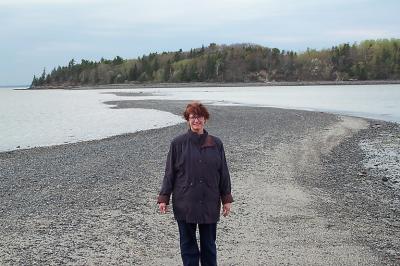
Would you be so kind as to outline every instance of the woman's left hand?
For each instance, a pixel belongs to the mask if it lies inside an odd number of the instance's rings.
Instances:
[[[225,217],[229,215],[230,213],[231,207],[231,203],[227,203],[223,204],[223,216]]]

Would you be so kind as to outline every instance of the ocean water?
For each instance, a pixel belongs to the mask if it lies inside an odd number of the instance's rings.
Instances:
[[[2,88],[0,92],[0,152],[40,146],[46,146],[98,139],[130,132],[163,127],[183,122],[182,118],[170,113],[157,110],[141,109],[112,109],[102,102],[119,99],[116,95],[98,93],[100,91],[90,90],[75,91],[67,90],[47,90],[39,91],[17,90]]]
[[[52,145],[104,138],[115,135],[162,127],[184,122],[182,118],[167,112],[145,109],[112,109],[110,105],[103,104],[105,101],[122,100],[144,100],[148,99],[171,100],[200,100],[207,104],[261,106],[320,111],[378,119],[400,123],[400,85],[345,85],[341,86],[288,86],[266,87],[236,87],[180,88],[113,89],[99,90],[44,90],[40,91],[18,90],[14,88],[0,88],[0,152],[18,149]],[[123,96],[117,96],[109,92],[124,92]],[[137,92],[145,92],[144,96],[138,96]]]
[[[400,84],[388,85],[357,85],[291,86],[259,87],[251,87],[185,88],[162,88],[134,90],[131,91],[153,93],[153,96],[133,97],[132,100],[154,99],[175,100],[198,100],[206,102],[210,104],[227,105],[236,105],[259,106],[316,111],[320,111],[371,118],[400,123]],[[115,92],[120,90],[109,90]]]

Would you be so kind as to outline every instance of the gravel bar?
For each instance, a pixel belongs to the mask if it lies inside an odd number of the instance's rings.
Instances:
[[[395,182],[399,173],[391,171],[390,176],[383,176],[385,169],[369,167],[367,161],[374,157],[361,147],[367,143],[378,146],[389,137],[393,142],[399,136],[399,125],[384,122],[324,113],[273,108],[209,105],[211,118],[206,127],[210,134],[220,137],[224,144],[232,179],[232,193],[235,199],[231,215],[218,223],[218,260],[220,265],[400,265],[400,225],[399,190]],[[0,153],[0,265],[181,265],[178,242],[178,229],[171,212],[164,215],[158,213],[156,198],[162,179],[167,151],[173,137],[186,131],[185,124],[121,135],[100,140]],[[127,101],[107,102],[117,108],[151,108],[181,114],[187,102],[177,101]]]

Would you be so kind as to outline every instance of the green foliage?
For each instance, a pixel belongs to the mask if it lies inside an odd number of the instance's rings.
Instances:
[[[137,64],[134,64],[134,66],[130,68],[128,76],[128,80],[130,81],[134,81],[137,80],[140,74],[138,69]]]
[[[32,86],[55,85],[70,85],[103,84],[134,82],[192,82],[196,81],[225,82],[270,81],[357,80],[400,79],[400,39],[382,39],[380,40],[365,40],[358,44],[345,43],[328,49],[320,50],[308,49],[304,52],[298,54],[292,51],[287,51],[250,44],[219,45],[212,43],[207,47],[196,48],[186,52],[181,50],[174,52],[151,53],[135,59],[126,60],[119,56],[111,60],[101,58],[99,62],[82,59],[78,64],[74,59],[70,60],[67,66],[54,68],[50,73],[46,73],[45,68],[39,77],[33,76]]]

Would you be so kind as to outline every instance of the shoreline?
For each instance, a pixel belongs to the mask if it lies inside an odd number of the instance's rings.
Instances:
[[[400,80],[367,80],[363,81],[299,81],[287,82],[283,81],[277,82],[245,82],[241,83],[219,82],[202,82],[180,83],[133,83],[115,84],[93,85],[67,85],[45,86],[40,86],[32,88],[20,89],[23,90],[50,90],[54,89],[75,90],[110,89],[115,89],[158,88],[180,88],[203,87],[254,87],[277,86],[310,86],[333,85],[377,85],[396,84],[400,84]]]
[[[360,140],[398,133],[399,125],[379,120],[380,128],[374,120],[342,116],[318,112],[262,107],[232,106],[208,106],[212,116],[206,129],[223,140],[232,178],[234,202],[232,215],[219,223],[217,240],[220,265],[253,264],[275,265],[282,264],[333,264],[396,265],[400,254],[395,248],[400,240],[397,224],[400,213],[392,204],[397,204],[398,195],[371,171],[361,178],[356,174],[363,169],[362,160],[365,156],[357,147]],[[177,229],[171,213],[159,215],[155,201],[160,184],[169,143],[173,137],[186,131],[185,123],[172,126],[131,133],[98,140],[0,153],[1,200],[3,204],[0,208],[3,236],[0,240],[0,264],[117,264],[176,265],[180,263]],[[180,114],[187,101],[127,101],[111,102],[117,108],[149,108]]]

